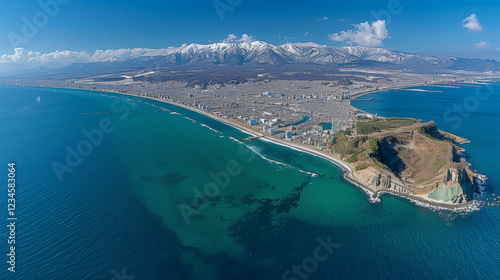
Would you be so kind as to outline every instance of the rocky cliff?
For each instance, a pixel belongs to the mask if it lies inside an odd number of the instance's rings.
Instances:
[[[355,171],[350,176],[363,185],[367,189],[374,193],[385,191],[431,202],[438,202],[444,204],[462,204],[472,200],[477,189],[473,172],[467,168],[467,162],[461,156],[459,151],[460,147],[439,132],[434,122],[418,123],[403,119],[377,119],[365,121],[358,121],[356,134],[340,133],[333,138],[331,146],[342,158],[353,165]]]
[[[426,187],[415,194],[414,187],[406,185],[389,172],[382,172],[374,168],[368,168],[355,172],[351,175],[367,188],[373,192],[386,191],[390,191],[407,195],[418,195],[422,197],[445,203],[460,204],[465,203],[472,200],[475,192],[479,189],[474,179],[474,175],[471,170],[452,168],[447,170],[445,176],[441,179],[434,183],[432,188]]]
[[[471,170],[465,169],[450,168],[447,171],[443,181],[436,183],[435,188],[432,192],[428,194],[428,197],[434,200],[445,202],[458,203],[464,203],[473,199],[474,192],[478,191],[478,188],[474,179],[474,175]]]
[[[387,191],[387,190],[405,194],[413,194],[409,187],[406,186],[389,173],[384,173],[377,170],[371,167],[364,169],[353,173],[353,177],[364,185],[369,189],[374,192],[383,191]]]

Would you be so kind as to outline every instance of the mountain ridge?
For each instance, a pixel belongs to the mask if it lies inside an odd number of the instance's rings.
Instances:
[[[428,56],[379,48],[359,46],[347,46],[341,47],[321,45],[312,42],[302,43],[288,43],[280,45],[275,45],[260,41],[251,42],[223,42],[203,45],[194,43],[188,44],[175,48],[168,48],[166,54],[151,56],[141,56],[127,59],[114,56],[99,62],[75,62],[66,66],[47,70],[42,72],[61,72],[103,71],[136,68],[151,69],[169,67],[186,68],[228,66],[242,66],[259,67],[259,65],[277,66],[296,65],[308,65],[312,64],[330,67],[350,65],[358,67],[374,67],[378,69],[397,69],[422,73],[450,72],[455,70],[472,71],[500,71],[500,61],[454,57],[442,57]],[[17,74],[28,73],[33,74],[37,69],[28,69]]]
[[[250,64],[262,64],[281,65],[306,63],[310,64],[333,65],[345,64],[362,62],[387,64],[401,68],[417,69],[438,67],[456,70],[488,71],[493,70],[500,70],[500,62],[493,60],[488,60],[452,57],[442,57],[428,56],[379,48],[356,46],[348,46],[340,47],[321,45],[312,42],[304,43],[288,43],[280,45],[274,45],[260,41],[253,42],[198,44],[194,43],[173,49],[170,53],[163,56],[143,57],[127,60],[137,65],[142,63],[162,66],[181,65],[189,66],[200,65],[225,65],[230,66]],[[116,61],[120,64],[124,61]]]

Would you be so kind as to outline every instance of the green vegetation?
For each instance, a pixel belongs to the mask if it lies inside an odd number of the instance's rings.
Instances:
[[[373,137],[363,136],[352,138],[344,132],[337,133],[330,143],[330,147],[332,147],[335,152],[344,156],[344,160],[349,163],[353,163],[360,162],[355,169],[357,171],[365,169],[371,166],[374,166],[387,171],[387,168],[380,160],[382,152],[378,139]]]
[[[375,119],[366,121],[358,121],[356,130],[358,134],[368,134],[376,132],[379,132],[396,128],[405,127],[410,126],[416,123],[415,119],[394,118],[384,119],[386,120],[376,118]]]
[[[362,163],[358,165],[357,165],[355,169],[355,171],[359,171],[367,168],[371,165],[366,163]]]
[[[364,151],[362,154],[361,152],[359,156],[358,157],[358,161],[366,161],[370,160],[370,158]]]
[[[432,140],[436,141],[445,142],[451,142],[440,133],[439,132],[437,129],[436,125],[433,123],[417,128],[417,132],[427,137]]]
[[[340,154],[346,155],[347,154],[351,154],[355,151],[346,147],[345,143],[349,142],[349,138],[346,132],[338,132],[333,138],[331,142],[332,143],[331,145],[334,149],[334,151]]]
[[[435,171],[436,175],[438,173],[440,169],[446,165],[446,162],[440,162],[436,168]]]
[[[353,164],[355,171],[360,171],[369,168],[373,168],[382,172],[413,179],[408,183],[415,184],[420,184],[434,178],[440,170],[449,167],[451,163],[461,164],[457,151],[460,147],[453,144],[441,135],[434,122],[419,124],[413,119],[395,119],[377,120],[360,121],[358,125],[358,137],[354,137],[345,133],[340,133],[334,137],[330,147],[337,153],[342,155],[342,159],[349,163]],[[394,162],[396,154],[402,163],[388,167],[389,162]],[[359,133],[370,133],[384,130],[384,133],[363,135]],[[433,139],[439,141],[430,141],[425,138]],[[396,130],[392,128],[401,128]]]
[[[375,166],[380,168],[384,170],[387,170],[387,166],[382,163],[378,161],[377,160],[374,164]]]
[[[359,156],[360,152],[354,152],[351,156],[346,159],[347,162],[352,163],[357,162],[358,160],[358,154]]]
[[[371,150],[370,157],[371,157],[379,161],[381,160],[382,156],[382,152],[378,139],[374,138],[369,138],[369,149]]]
[[[375,138],[369,138],[369,147],[372,152],[374,152],[378,150],[379,149],[378,140]]]
[[[370,161],[371,157],[379,158],[380,150],[378,139],[366,136],[357,137],[352,139],[347,135],[342,132],[336,135],[328,145],[337,153],[347,156],[346,161],[352,163],[362,161]]]
[[[366,136],[361,136],[363,137],[359,137],[352,139],[349,143],[349,144],[351,148],[357,148],[362,144],[368,140],[368,137]]]

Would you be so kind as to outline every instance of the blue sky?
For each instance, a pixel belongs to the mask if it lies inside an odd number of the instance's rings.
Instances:
[[[214,0],[140,0],[40,0],[44,3],[53,1],[68,2],[59,6],[59,11],[45,18],[38,16],[42,24],[30,39],[23,35],[23,16],[30,22],[44,11],[37,0],[13,1],[3,1],[0,11],[0,54],[14,54],[14,49],[10,39],[13,35],[23,39],[16,46],[44,54],[58,50],[85,51],[90,52],[99,49],[142,48],[165,48],[193,42],[204,44],[222,41],[229,34],[249,34],[255,39],[274,44],[290,42],[312,42],[334,46],[343,46],[349,43],[349,39],[332,40],[330,34],[339,34],[343,31],[357,30],[357,24],[365,22],[371,24],[377,20],[372,12],[389,11],[388,5],[398,0],[369,1],[361,0],[340,1],[328,0],[309,1],[303,0],[266,1],[256,0],[216,0],[231,6],[231,10],[224,13],[222,21],[214,6]],[[400,0],[398,6],[391,11],[401,10],[386,21],[384,26],[387,36],[380,40],[380,46],[395,50],[438,56],[454,55],[468,57],[495,58],[500,59],[500,1],[418,1]],[[473,32],[462,26],[462,21],[475,13],[483,32]]]

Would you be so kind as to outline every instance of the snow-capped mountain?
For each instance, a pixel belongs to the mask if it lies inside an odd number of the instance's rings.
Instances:
[[[157,66],[183,65],[187,66],[204,65],[237,65],[260,64],[277,65],[306,63],[326,65],[333,65],[350,63],[377,64],[381,67],[385,66],[412,69],[442,67],[457,70],[500,70],[500,62],[492,60],[471,59],[450,57],[434,57],[389,50],[381,48],[374,48],[358,46],[334,47],[310,43],[289,43],[281,45],[274,45],[260,41],[234,43],[194,44],[184,45],[174,50],[168,55],[136,59],[133,64],[148,63],[150,67]]]
[[[338,64],[351,63],[359,61],[370,61],[400,65],[431,65],[435,64],[444,65],[451,65],[453,58],[438,58],[393,51],[380,48],[371,48],[358,46],[340,47],[332,47],[311,43],[289,43],[277,46],[260,41],[255,41],[251,43],[217,43],[205,45],[195,44],[191,44],[180,48],[175,52],[171,54],[160,58],[163,62],[181,64],[197,64],[201,63],[235,65],[260,63],[271,64],[307,63],[324,64]]]
[[[260,41],[253,42],[217,43],[204,45],[195,43],[175,48],[171,47],[167,53],[161,52],[155,55],[144,55],[134,58],[123,58],[113,57],[101,62],[93,62],[89,63],[79,62],[57,69],[53,69],[53,73],[71,73],[78,72],[84,75],[86,72],[101,73],[111,70],[142,69],[154,71],[159,68],[170,67],[184,68],[199,67],[205,68],[209,67],[247,65],[251,68],[267,65],[267,67],[288,65],[313,64],[329,67],[334,67],[348,64],[352,66],[371,67],[375,66],[380,69],[403,69],[420,72],[432,73],[443,70],[500,71],[500,63],[494,60],[488,60],[448,57],[437,57],[414,54],[378,48],[356,46],[336,47],[321,45],[314,43],[288,43],[281,45],[274,45]]]

